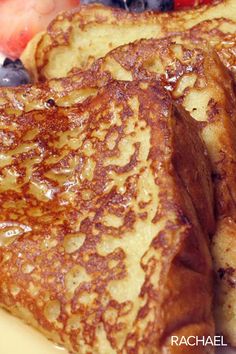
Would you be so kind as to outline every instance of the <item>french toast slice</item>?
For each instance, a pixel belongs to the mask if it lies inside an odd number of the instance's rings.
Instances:
[[[212,347],[201,346],[188,348],[170,344],[171,335],[188,335],[209,336],[215,332],[212,317],[212,270],[207,238],[200,224],[196,204],[207,203],[211,196],[210,165],[196,123],[187,113],[175,106],[160,83],[140,82],[114,82],[100,89],[96,95],[73,107],[67,108],[53,107],[49,110],[37,110],[19,115],[1,115],[1,164],[0,197],[1,203],[0,226],[0,305],[38,329],[55,342],[63,344],[71,352],[80,354],[143,353],[166,353],[179,354],[184,352],[200,354],[213,353]],[[205,193],[200,200],[198,196],[204,188]]]
[[[73,12],[61,14],[50,24],[47,31],[36,37],[26,50],[22,57],[23,61],[30,71],[34,73],[35,78],[41,80],[58,77],[64,77],[74,68],[85,68],[95,60],[105,55],[111,50],[121,45],[127,44],[136,40],[144,38],[160,38],[177,31],[184,31],[189,29],[203,21],[222,18],[224,22],[221,26],[221,32],[226,33],[236,33],[236,2],[233,0],[225,0],[211,5],[199,7],[198,9],[184,11],[165,13],[146,12],[139,14],[130,13],[120,9],[109,8],[99,4],[85,5],[80,7],[80,9]],[[211,42],[211,36],[206,33],[208,42]]]
[[[213,251],[215,271],[218,275],[217,292],[217,320],[218,328],[232,345],[236,345],[235,335],[236,331],[236,318],[234,314],[235,298],[235,290],[234,283],[228,280],[228,268],[231,272],[230,279],[234,279],[232,275],[236,266],[234,248],[229,246],[232,242],[236,230],[235,195],[236,188],[235,183],[236,167],[235,154],[236,149],[235,126],[235,99],[232,81],[229,74],[216,55],[211,49],[201,47],[194,42],[187,43],[186,39],[182,36],[182,44],[178,44],[170,38],[163,40],[144,40],[115,49],[103,58],[95,62],[90,69],[85,72],[78,72],[70,77],[59,80],[53,80],[37,86],[39,91],[46,85],[50,85],[50,94],[55,100],[56,104],[71,103],[84,98],[80,94],[80,90],[85,86],[85,82],[89,82],[94,91],[97,87],[116,78],[123,80],[152,79],[161,78],[166,89],[170,91],[174,99],[181,105],[190,112],[193,118],[197,120],[211,158],[216,196],[218,220],[217,232],[213,239]],[[22,104],[25,110],[24,101],[21,97],[22,90],[18,89],[14,91],[10,91],[12,96],[8,97],[8,90],[2,90],[2,97],[6,104],[14,102],[13,109]],[[40,102],[41,93],[36,100]],[[74,95],[68,94],[71,89]]]
[[[235,124],[236,120],[236,100],[234,92],[232,79],[214,51],[209,48],[203,48],[190,41],[184,44],[175,43],[172,38],[157,40],[152,39],[138,41],[132,44],[120,47],[112,51],[92,65],[90,71],[91,77],[106,75],[110,75],[110,79],[128,80],[151,79],[161,79],[166,90],[171,92],[173,99],[189,112],[193,118],[199,122],[199,128],[208,150],[212,164],[215,183],[218,214],[223,215],[235,212],[236,198],[236,138]]]
[[[101,72],[91,75],[89,70],[84,70],[82,75],[80,69],[74,68],[67,77],[56,79],[52,79],[48,80],[43,83],[37,83],[33,85],[25,85],[22,90],[22,87],[10,88],[1,88],[0,93],[0,109],[13,109],[15,114],[22,111],[28,111],[32,109],[43,109],[48,108],[55,103],[60,106],[68,106],[82,101],[92,94],[96,94],[96,88],[104,85],[111,79],[110,75],[105,72]],[[223,63],[229,70],[236,84],[236,38],[235,34],[227,34],[221,31],[226,22],[223,18],[204,22],[188,31],[177,33],[168,37],[169,39],[163,37],[163,43],[168,45],[172,42],[178,44],[182,44],[187,48],[209,48],[208,37],[211,37],[211,44]],[[130,75],[125,78],[130,80]],[[205,50],[203,55],[207,55]],[[231,22],[227,21],[228,25]]]
[[[189,112],[193,118],[197,120],[209,153],[213,170],[213,177],[216,195],[217,217],[216,233],[213,238],[212,245],[212,250],[214,262],[214,268],[217,275],[215,312],[216,316],[217,331],[223,335],[231,345],[236,346],[236,317],[234,312],[236,295],[235,288],[236,256],[235,252],[236,216],[235,206],[236,202],[236,172],[235,168],[236,162],[235,97],[231,78],[214,52],[209,48],[208,55],[201,47],[197,48],[196,43],[186,45],[185,39],[181,44],[173,43],[170,38],[165,40],[145,40],[115,49],[102,59],[94,63],[92,70],[98,74],[100,70],[113,78],[128,78],[134,80],[147,78],[154,79],[161,78],[166,89],[171,92],[173,98]]]
[[[175,35],[161,40],[150,39],[138,41],[132,44],[122,46],[110,52],[104,57],[94,62],[88,70],[84,71],[75,70],[70,76],[60,79],[53,79],[37,85],[29,86],[24,90],[20,87],[12,90],[7,88],[0,90],[0,103],[3,110],[16,114],[22,110],[26,111],[39,108],[51,108],[48,103],[65,106],[77,103],[87,99],[88,95],[97,94],[97,89],[114,80],[131,80],[149,79],[153,80],[160,79],[167,91],[170,91],[174,100],[184,107],[198,123],[211,158],[217,194],[218,212],[222,215],[230,213],[235,209],[236,193],[236,158],[235,154],[236,148],[235,136],[236,102],[232,80],[227,70],[212,49],[205,46],[205,42],[198,40],[192,41],[185,35]]]

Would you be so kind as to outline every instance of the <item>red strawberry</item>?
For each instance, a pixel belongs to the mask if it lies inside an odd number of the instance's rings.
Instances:
[[[208,4],[212,2],[214,0],[175,0],[174,3],[174,7],[175,9],[179,9],[184,8],[191,7],[199,5]]]
[[[45,29],[50,21],[61,11],[73,8],[79,4],[79,0],[0,0],[0,51],[7,55],[9,57],[15,58],[19,57],[29,40],[38,32]]]

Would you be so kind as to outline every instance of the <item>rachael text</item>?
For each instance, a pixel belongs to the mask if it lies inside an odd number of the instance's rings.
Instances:
[[[210,345],[211,346],[227,346],[227,343],[224,343],[224,339],[223,336],[217,335],[212,337],[210,336],[171,336],[171,345],[174,346],[184,346],[182,345],[191,346],[200,346],[198,345],[206,346]]]

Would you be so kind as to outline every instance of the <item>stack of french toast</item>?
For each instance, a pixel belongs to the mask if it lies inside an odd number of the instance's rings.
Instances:
[[[236,346],[236,102],[235,90],[236,70],[236,0],[224,0],[192,10],[164,13],[147,12],[136,14],[95,4],[82,6],[73,12],[62,13],[51,23],[46,31],[39,34],[31,41],[22,56],[22,60],[35,79],[35,84],[13,88],[0,88],[0,197],[1,203],[0,226],[0,306],[35,327],[51,340],[62,345],[71,353],[84,354],[117,354],[214,353],[214,344],[186,345],[183,340],[179,345],[172,338],[212,338],[217,334],[223,335],[226,343]]]

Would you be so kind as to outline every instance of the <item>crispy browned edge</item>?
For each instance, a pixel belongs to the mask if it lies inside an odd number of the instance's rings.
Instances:
[[[157,39],[180,30],[182,31],[187,30],[192,27],[191,22],[202,16],[207,9],[213,9],[218,7],[216,6],[224,1],[215,1],[214,4],[201,6],[195,10],[191,10],[166,13],[157,13],[152,11],[148,11],[140,14],[132,13],[120,9],[105,7],[100,4],[84,5],[80,6],[80,9],[73,12],[66,12],[59,15],[56,19],[52,21],[48,28],[47,33],[40,37],[35,46],[35,50],[32,50],[31,54],[31,58],[34,57],[34,64],[30,63],[30,66],[35,78],[41,80],[45,80],[44,69],[48,62],[48,53],[55,47],[59,45],[63,46],[67,46],[71,29],[70,26],[63,36],[58,36],[58,31],[55,27],[61,22],[65,20],[69,21],[69,22],[73,20],[78,21],[80,27],[84,28],[91,23],[95,23],[100,24],[104,23],[115,24],[122,22],[131,24],[137,22],[158,24],[160,27],[160,33],[157,33]],[[42,45],[44,41],[47,35],[50,42],[46,46]],[[102,10],[103,14],[96,14],[96,10]],[[221,20],[230,21],[230,19],[225,18]],[[207,20],[207,18],[203,16],[203,20]],[[225,3],[230,3],[230,1],[226,1]],[[209,32],[209,38],[212,36]],[[230,4],[229,6],[229,12],[230,14]],[[28,61],[26,54],[26,62]]]
[[[140,89],[136,82],[126,83],[120,83],[116,82],[101,90],[95,98],[89,99],[79,106],[73,109],[74,114],[79,111],[91,111],[97,106],[113,100],[123,105],[129,96],[134,94],[139,97],[140,105],[140,116],[147,121],[152,130],[152,147],[149,157],[153,162],[152,167],[161,188],[160,199],[160,208],[156,217],[161,218],[165,216],[167,211],[176,215],[178,220],[178,225],[168,224],[162,234],[157,236],[152,245],[156,249],[162,248],[164,253],[162,260],[165,264],[159,288],[151,290],[146,282],[146,289],[150,303],[160,303],[157,307],[157,315],[160,316],[161,322],[155,320],[145,333],[146,339],[141,343],[136,342],[135,354],[139,345],[143,346],[150,353],[155,353],[157,346],[173,354],[182,353],[182,348],[170,346],[169,335],[179,334],[213,335],[214,331],[211,310],[212,291],[211,286],[211,262],[206,240],[197,219],[193,205],[197,203],[197,192],[191,199],[185,188],[189,183],[189,178],[182,169],[186,166],[182,163],[183,153],[187,160],[194,160],[196,153],[205,165],[205,170],[209,174],[209,165],[203,153],[204,148],[191,119],[176,108],[174,112],[176,123],[176,129],[172,128],[165,115],[160,113],[160,98],[162,113],[170,104],[169,99],[158,84],[149,84],[148,90]],[[16,301],[30,308],[36,318],[50,334],[54,326],[46,321],[36,303],[25,291],[31,278],[30,274],[24,275],[20,272],[18,253],[22,252],[25,257],[33,261],[33,249],[36,253],[41,241],[41,237],[33,243],[29,235],[21,237],[6,249],[13,253],[13,260],[1,265],[1,283],[7,283],[9,287],[13,281],[19,285],[23,292],[14,297],[8,292],[0,291],[1,304],[19,315],[14,309]],[[5,117],[6,123],[8,118],[11,123],[14,118],[19,125],[19,130],[30,129],[36,125],[42,130],[42,137],[46,133],[53,136],[55,131],[68,128],[68,113],[70,109],[55,109],[41,112],[43,118],[39,120],[40,112],[30,112],[18,117]],[[197,347],[185,350],[185,353],[208,353],[211,349],[204,347]],[[192,149],[186,150],[181,139],[183,132]],[[49,265],[42,259],[38,269],[43,273]],[[139,314],[140,318],[144,318],[146,309],[141,310]],[[173,202],[166,197],[169,191],[173,196]],[[1,248],[0,258],[2,261],[5,250]],[[7,199],[7,194],[3,193],[0,198]],[[58,259],[56,250],[53,254],[53,258]],[[52,287],[52,298],[57,296]],[[55,214],[57,209],[51,205],[51,209]],[[201,188],[201,184],[195,184],[196,188]],[[19,264],[13,274],[14,265]],[[63,287],[60,291],[60,298],[63,293]],[[182,229],[179,235],[175,231]],[[85,224],[86,229],[89,229],[89,224]],[[61,268],[59,266],[58,275],[60,275]],[[40,281],[45,278],[42,273]],[[7,216],[2,213],[1,218]],[[163,169],[159,168],[161,162]],[[192,129],[186,129],[189,125]],[[191,145],[194,139],[195,145]]]
[[[11,92],[11,103],[14,109],[18,109],[22,103],[24,105],[24,101],[28,102],[32,101],[34,108],[34,103],[40,102],[40,108],[50,109],[51,105],[63,103],[63,99],[70,104],[70,99],[65,98],[77,92],[79,97],[81,91],[88,89],[95,94],[98,88],[103,86],[108,82],[112,81],[113,79],[109,72],[104,72],[102,65],[104,60],[102,59],[94,63],[90,70],[78,72],[70,77],[61,79],[57,79],[40,84],[26,87],[24,91],[22,88],[17,88],[12,91],[3,89],[0,93],[0,97],[6,98],[7,102],[5,107],[9,107],[8,93]],[[128,46],[124,46],[114,50],[108,56],[113,57],[132,73],[134,79],[138,80],[143,78],[156,79],[155,74],[150,73],[143,67],[139,65],[132,67],[135,62],[140,62],[139,57],[143,58],[155,55],[156,51],[165,51],[171,43],[172,39],[166,39],[165,41],[151,40],[146,40],[138,41]],[[209,186],[209,181],[207,186],[206,184],[201,192],[198,189],[198,202],[196,206],[201,216],[202,225],[207,225],[207,232],[212,234],[214,229],[214,215],[213,208],[211,207],[213,198],[212,193],[206,205],[200,201],[205,200],[204,195]],[[201,171],[197,159],[194,165],[200,180],[201,178]],[[199,60],[199,67],[194,68],[194,72],[200,71],[202,63]],[[181,72],[189,69],[182,66],[177,69]],[[163,85],[168,83],[163,80]],[[56,91],[59,84],[60,90]],[[207,208],[208,213],[204,212]],[[179,76],[177,71],[176,76]],[[24,106],[22,108],[24,111]]]

